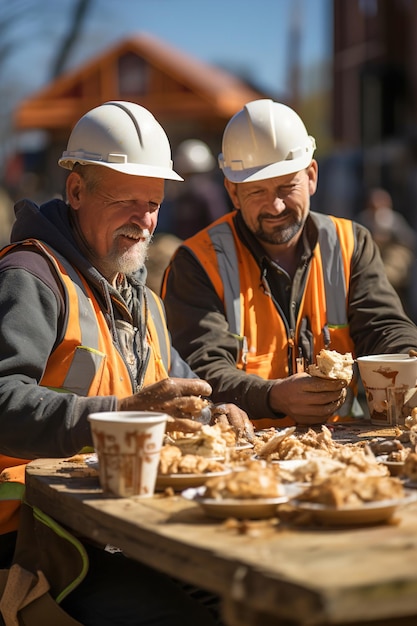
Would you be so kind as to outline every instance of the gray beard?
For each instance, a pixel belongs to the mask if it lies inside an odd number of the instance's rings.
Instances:
[[[148,255],[148,251],[150,240],[147,240],[136,243],[134,247],[134,251],[130,248],[122,253],[113,249],[106,259],[106,266],[111,267],[115,274],[116,273],[121,273],[127,275],[131,275],[144,266]]]

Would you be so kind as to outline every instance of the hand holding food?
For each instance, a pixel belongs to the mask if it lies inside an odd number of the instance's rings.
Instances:
[[[252,443],[254,442],[255,437],[254,428],[246,413],[236,405],[232,404],[220,404],[211,406],[211,411],[212,417],[210,423],[214,424],[218,422],[232,425],[237,435],[238,439],[244,439]]]
[[[119,401],[118,410],[123,411],[147,410],[167,413],[169,415],[166,427],[167,432],[177,431],[188,432],[198,432],[201,428],[202,424],[207,423],[213,424],[219,422],[232,425],[238,437],[253,441],[254,435],[253,427],[246,413],[233,404],[225,404],[215,405],[206,399],[212,392],[211,386],[205,380],[197,379],[168,378],[143,388],[140,392]]]
[[[276,380],[270,391],[269,402],[272,409],[278,413],[282,413],[291,417],[299,424],[323,424],[342,406],[346,398],[347,380],[316,377],[305,373],[299,373],[283,379]]]
[[[292,417],[297,423],[306,424],[323,423],[342,406],[346,398],[346,386],[352,381],[354,360],[351,353],[341,354],[336,351],[322,349],[316,358],[318,364],[310,364],[307,370],[310,377],[300,373],[278,382],[280,387],[271,390],[270,396],[271,406],[277,410],[277,406],[273,406],[272,402],[276,396],[280,404],[279,410]],[[286,397],[287,401],[281,401]]]
[[[137,393],[119,401],[118,411],[131,411],[146,410],[166,413],[169,415],[166,430],[182,430],[186,432],[193,432],[201,429],[201,424],[194,420],[209,403],[203,396],[210,396],[212,391],[211,387],[205,380],[196,379],[167,378],[146,387]]]

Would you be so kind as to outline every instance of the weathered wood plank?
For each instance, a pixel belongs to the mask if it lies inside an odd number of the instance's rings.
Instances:
[[[119,546],[130,556],[185,580],[226,596],[226,611],[231,626],[241,618],[232,615],[246,612],[245,624],[257,626],[270,624],[266,620],[256,623],[256,615],[267,612],[273,623],[279,624],[289,620],[304,626],[328,624],[361,623],[378,620],[378,626],[390,619],[400,626],[402,618],[417,615],[417,504],[412,504],[399,511],[392,523],[378,526],[343,529],[292,527],[285,523],[264,523],[254,527],[257,532],[241,533],[233,526],[206,517],[199,507],[177,495],[169,497],[159,495],[149,499],[120,499],[103,496],[96,477],[85,465],[58,460],[44,459],[30,463],[27,472],[27,498],[60,522],[92,540]]]

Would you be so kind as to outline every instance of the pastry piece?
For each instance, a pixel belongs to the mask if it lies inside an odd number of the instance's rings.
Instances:
[[[348,384],[351,382],[353,375],[353,368],[354,360],[351,353],[339,354],[338,351],[322,349],[316,357],[317,364],[309,365],[307,370],[310,375],[322,378],[339,379],[345,380]]]
[[[406,477],[412,482],[417,482],[417,453],[412,451],[408,455],[404,463],[404,467],[402,473]]]
[[[335,507],[363,505],[365,503],[385,500],[398,499],[404,497],[404,491],[402,483],[398,478],[387,476],[377,476],[367,475],[354,469],[348,473],[344,470],[340,470],[332,474],[322,481],[312,485],[297,497],[302,501],[314,502]]]
[[[413,407],[410,414],[405,419],[405,426],[406,428],[411,430],[412,426],[417,426],[417,407]]]
[[[187,434],[177,431],[169,433],[170,440],[180,449],[183,455],[188,454],[198,455],[206,457],[225,457],[228,447],[236,444],[236,437],[231,426],[228,426],[218,423],[212,426],[203,425],[200,430],[195,433],[189,433]]]
[[[281,496],[285,493],[284,488],[279,479],[279,469],[272,466],[264,466],[260,461],[250,461],[243,470],[243,468],[237,469],[224,476],[209,479],[206,483],[206,490],[205,497],[217,499],[231,498],[242,499],[273,498]]]
[[[177,446],[166,444],[161,448],[159,467],[159,474],[163,475],[170,474],[183,474],[206,473],[222,471],[225,469],[225,465],[215,460],[198,455],[187,454],[183,455],[181,451]]]

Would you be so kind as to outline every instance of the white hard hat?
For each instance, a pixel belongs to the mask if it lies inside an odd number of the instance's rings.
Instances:
[[[297,172],[305,168],[311,163],[316,146],[314,138],[308,135],[305,125],[295,111],[286,105],[275,102],[269,99],[261,99],[247,104],[236,114],[231,119],[224,130],[222,145],[222,152],[219,156],[219,164],[226,178],[237,183],[262,180]]]
[[[164,129],[147,109],[135,103],[119,101],[109,101],[86,113],[77,123],[73,129],[69,138],[67,148],[58,162],[61,167],[72,170],[74,163],[101,165],[125,174],[165,179],[183,180],[173,169],[170,144]]]
[[[187,139],[180,143],[180,144],[175,152],[175,164],[177,169],[182,173],[203,173],[211,171],[215,167],[216,161],[208,145],[202,141],[197,139]]]

